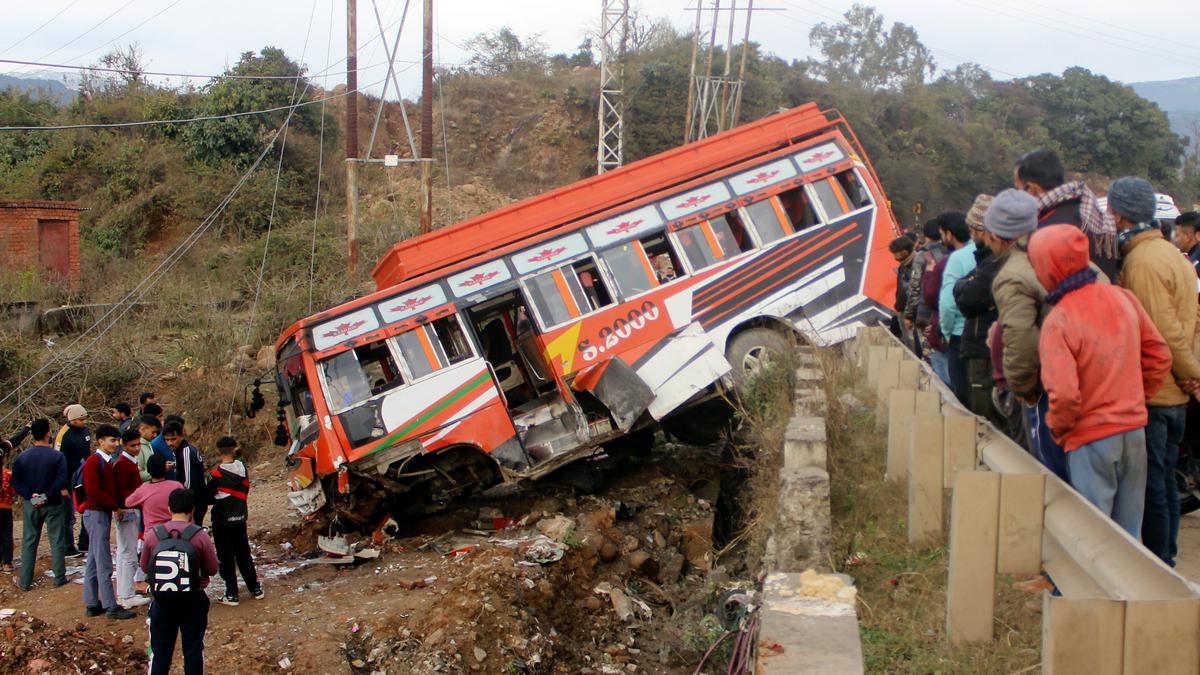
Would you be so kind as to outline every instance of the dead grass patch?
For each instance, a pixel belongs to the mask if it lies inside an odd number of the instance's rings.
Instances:
[[[858,587],[860,628],[867,672],[898,673],[1015,673],[1036,671],[1040,662],[1041,614],[1025,605],[1039,597],[1011,589],[1013,578],[1002,575],[997,580],[995,638],[992,643],[962,647],[951,646],[946,636],[945,619],[948,554],[946,547],[914,548],[907,543],[907,485],[883,480],[887,446],[886,435],[875,431],[874,411],[868,406],[874,398],[865,385],[865,375],[854,368],[840,349],[822,351],[830,413],[827,421],[833,528],[834,569],[854,577]],[[850,392],[856,400],[839,398]]]

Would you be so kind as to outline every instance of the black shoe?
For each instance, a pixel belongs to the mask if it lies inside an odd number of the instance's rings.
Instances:
[[[99,616],[105,613],[105,611],[101,605],[97,605],[95,606],[87,606],[85,612],[87,617],[94,617]]]
[[[84,555],[84,553],[74,548],[70,548],[64,553],[64,558],[71,559],[78,558]]]
[[[108,610],[104,613],[106,613],[107,618],[115,620],[121,620],[134,618],[138,615],[131,610],[118,606]]]
[[[64,577],[65,578],[57,579],[55,580],[54,585],[55,588],[61,587],[68,584],[70,582],[68,578]]]

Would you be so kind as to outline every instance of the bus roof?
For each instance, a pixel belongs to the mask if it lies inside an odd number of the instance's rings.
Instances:
[[[499,248],[561,225],[622,204],[633,196],[669,187],[720,167],[719,158],[740,159],[794,142],[798,139],[826,129],[841,120],[835,111],[823,112],[812,102],[716,135],[663,152],[625,166],[521,201],[500,209],[397,243],[380,260],[372,272],[378,288],[383,289],[432,271],[441,269],[493,249]]]

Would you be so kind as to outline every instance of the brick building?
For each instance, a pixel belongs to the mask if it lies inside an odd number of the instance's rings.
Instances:
[[[77,202],[33,200],[0,200],[0,257],[7,269],[19,269],[40,268],[48,279],[66,280],[72,287],[80,284],[79,238],[79,214],[82,209]]]

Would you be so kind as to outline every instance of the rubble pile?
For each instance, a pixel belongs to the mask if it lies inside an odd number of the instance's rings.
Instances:
[[[90,629],[81,623],[71,630],[56,629],[45,622],[22,611],[3,609],[0,613],[0,672],[49,673],[129,672],[144,671],[147,667],[146,651],[134,645],[132,636],[124,636]]]

